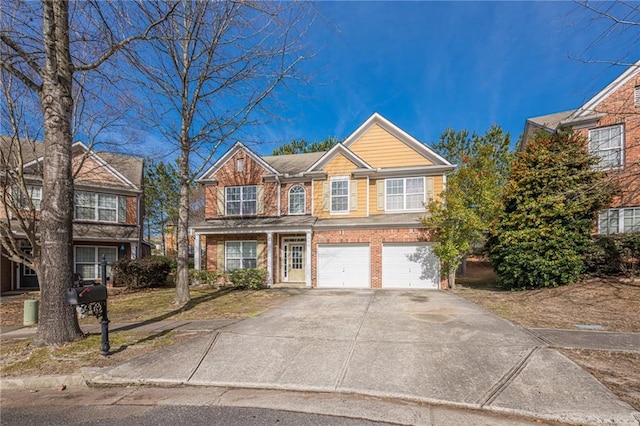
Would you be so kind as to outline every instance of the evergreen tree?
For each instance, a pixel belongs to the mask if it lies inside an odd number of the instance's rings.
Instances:
[[[330,136],[322,141],[309,143],[303,138],[297,140],[295,139],[288,143],[273,150],[272,155],[283,155],[305,153],[329,151],[334,145],[340,142],[335,136]]]
[[[501,283],[508,288],[536,288],[562,285],[578,281],[584,268],[582,255],[589,242],[599,210],[610,204],[616,188],[605,179],[606,173],[596,167],[598,162],[597,158],[588,153],[586,140],[574,132],[550,133],[540,132],[518,156],[513,165],[503,199],[503,211],[499,217],[490,244],[490,255]]]

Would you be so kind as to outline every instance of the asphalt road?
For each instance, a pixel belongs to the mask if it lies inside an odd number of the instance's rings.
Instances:
[[[139,426],[176,425],[188,425],[192,426],[205,425],[245,426],[270,425],[284,426],[288,425],[297,426],[301,425],[316,426],[324,425],[349,426],[385,425],[389,423],[382,423],[322,415],[254,408],[229,407],[158,406],[119,405],[115,406],[41,406],[30,406],[3,408],[0,417],[0,424],[5,425],[35,426],[46,425],[72,425],[76,424],[89,425],[121,425],[126,424]]]

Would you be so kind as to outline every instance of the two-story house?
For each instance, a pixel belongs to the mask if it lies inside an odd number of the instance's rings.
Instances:
[[[325,288],[440,288],[439,260],[431,253],[430,233],[419,220],[426,214],[426,203],[440,195],[446,183],[446,174],[455,166],[376,112],[345,140],[326,152],[261,157],[241,143],[236,144],[198,179],[205,188],[205,219],[191,227],[195,240],[195,266],[209,270],[227,271],[239,268],[267,268],[269,285],[284,284]]]
[[[640,232],[640,60],[630,67],[602,90],[577,109],[528,119],[525,126],[523,145],[539,130],[553,131],[570,128],[587,138],[589,151],[600,158],[600,167],[608,171],[610,178],[619,181],[621,193],[609,208],[600,213],[598,223],[598,232],[602,234],[636,232]]]
[[[72,146],[75,198],[74,202],[73,241],[74,272],[80,275],[83,280],[96,280],[101,278],[100,262],[104,256],[109,263],[124,257],[136,258],[150,251],[149,247],[142,239],[143,209],[142,197],[143,169],[143,159],[114,153],[92,151],[80,141]],[[42,198],[42,190],[40,166],[43,159],[44,144],[40,142],[29,142],[21,141],[23,148],[21,152],[28,189],[37,216]],[[0,257],[0,282],[2,291],[38,288],[37,278],[34,271],[23,265],[11,262],[3,251]],[[11,229],[25,250],[29,250],[27,240],[20,237],[24,235],[17,224],[17,217],[7,217],[4,208],[0,208],[0,221],[13,221]],[[2,138],[3,148],[9,149],[10,138]],[[5,190],[11,191],[10,184]]]

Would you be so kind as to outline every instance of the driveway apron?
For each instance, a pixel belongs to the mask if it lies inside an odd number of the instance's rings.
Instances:
[[[143,356],[121,365],[101,369],[88,380],[97,383],[165,383],[350,393],[510,412],[546,419],[578,423],[600,423],[637,424],[636,412],[582,369],[529,332],[459,297],[443,291],[360,290],[354,291],[310,290],[257,317],[233,324],[217,332]]]

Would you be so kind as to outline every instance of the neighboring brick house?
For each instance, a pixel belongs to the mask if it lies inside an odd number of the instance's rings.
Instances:
[[[587,138],[590,152],[601,158],[600,167],[609,171],[610,178],[618,180],[622,192],[614,201],[609,209],[604,210],[600,213],[598,223],[598,232],[604,234],[615,233],[640,232],[640,61],[638,61],[592,98],[577,109],[528,119],[525,126],[523,145],[540,129],[554,131],[566,128],[572,128]]]
[[[439,261],[431,252],[430,235],[419,220],[426,214],[425,203],[440,196],[446,181],[446,174],[455,168],[452,164],[378,114],[374,114],[343,142],[326,152],[261,157],[239,142],[222,156],[198,181],[205,186],[205,219],[190,228],[195,238],[195,267],[216,271],[259,267],[268,269],[268,285],[296,285],[310,287],[349,288],[440,288]]]
[[[150,251],[149,245],[142,240],[143,207],[142,199],[143,159],[112,153],[93,151],[79,141],[72,146],[74,178],[75,202],[73,228],[73,240],[74,272],[79,274],[84,280],[98,280],[101,276],[99,262],[104,255],[109,262],[126,257],[136,258]],[[41,163],[45,145],[40,142],[31,142],[27,144],[21,141],[25,175],[34,205],[39,210],[42,194],[41,174],[38,170]],[[11,262],[2,251],[0,258],[0,282],[2,291],[39,288],[35,272],[22,265]],[[7,217],[0,203],[0,220],[16,221],[15,217]],[[4,149],[9,149],[10,138],[2,137],[0,141]],[[11,226],[14,233],[19,239],[21,230],[17,226]],[[23,247],[28,244],[25,238]]]

